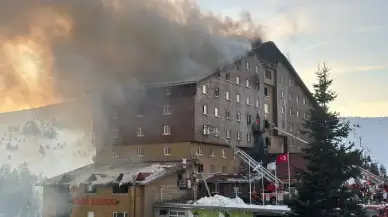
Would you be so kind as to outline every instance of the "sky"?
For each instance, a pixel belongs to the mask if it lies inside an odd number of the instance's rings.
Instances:
[[[371,117],[388,116],[388,92],[386,87],[388,83],[388,31],[387,14],[388,1],[384,0],[329,0],[321,1],[299,0],[197,0],[202,9],[217,14],[234,18],[239,18],[242,11],[249,12],[255,22],[265,27],[267,40],[274,41],[284,54],[288,56],[291,62],[306,84],[312,91],[312,85],[315,81],[315,70],[324,63],[331,69],[331,77],[334,81],[333,88],[338,94],[338,99],[332,104],[332,109],[339,112],[343,116],[352,116]]]

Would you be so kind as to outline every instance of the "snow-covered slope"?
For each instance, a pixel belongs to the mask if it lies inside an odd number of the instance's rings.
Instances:
[[[360,147],[359,143],[360,141],[359,139],[361,135],[361,144],[366,147],[370,149],[372,157],[380,163],[388,167],[388,159],[387,155],[388,151],[388,117],[347,117],[346,119],[350,121],[353,124],[361,126],[357,128],[354,133],[350,133],[349,140],[356,143],[356,147]]]
[[[13,167],[17,167],[22,163],[27,163],[30,170],[34,173],[50,177],[83,166],[92,162],[92,157],[95,153],[95,149],[91,143],[91,135],[90,128],[85,127],[88,120],[81,120],[78,118],[68,118],[74,115],[69,113],[69,109],[58,108],[45,108],[40,110],[26,111],[4,114],[0,114],[0,164],[8,164]]]

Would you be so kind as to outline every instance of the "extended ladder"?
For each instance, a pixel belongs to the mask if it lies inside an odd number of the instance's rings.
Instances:
[[[378,185],[383,184],[385,180],[383,178],[376,175],[371,172],[370,171],[359,166],[358,167],[363,175],[368,176],[371,180],[373,182]]]
[[[233,145],[229,142],[226,143],[233,149],[233,150],[235,154],[236,155],[247,164],[251,167],[254,172],[256,172],[260,175],[260,179],[262,177],[269,181],[274,183],[277,187],[278,186],[283,182],[281,180],[271,173],[271,171],[270,171],[264,167],[245,152],[239,148]]]

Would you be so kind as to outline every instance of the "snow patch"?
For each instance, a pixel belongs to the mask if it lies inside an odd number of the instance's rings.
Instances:
[[[286,206],[278,205],[261,205],[245,204],[243,200],[241,198],[237,197],[232,199],[232,198],[225,197],[220,195],[216,195],[212,197],[204,197],[198,200],[193,204],[195,205],[210,206],[216,206],[232,208],[250,208],[263,209],[274,210],[278,210],[291,211],[289,210],[291,209]]]

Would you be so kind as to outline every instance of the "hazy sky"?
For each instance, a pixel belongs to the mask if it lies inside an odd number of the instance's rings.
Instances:
[[[302,0],[197,0],[202,8],[221,15],[238,18],[242,10],[250,12],[254,20],[267,28],[269,39],[275,42],[284,54],[288,55],[292,63],[306,84],[310,87],[314,81],[314,76],[318,63],[325,62],[331,70],[334,81],[333,89],[337,91],[339,96],[332,108],[339,112],[344,116],[388,116],[388,76],[388,1],[384,0],[343,0],[339,1],[331,0],[320,1]]]

